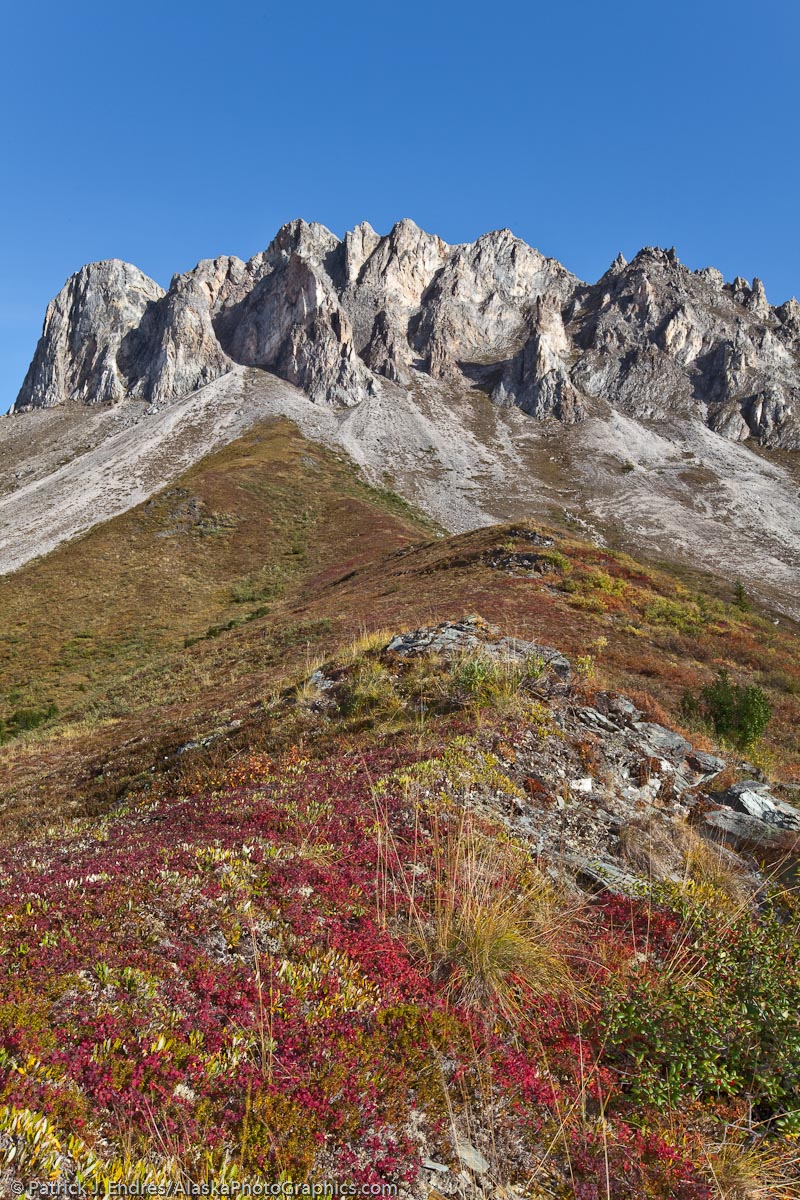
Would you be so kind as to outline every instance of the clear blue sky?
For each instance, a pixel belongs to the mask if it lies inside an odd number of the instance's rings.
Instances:
[[[656,5],[642,0],[494,1],[480,6],[448,0],[279,4],[249,0],[140,0],[135,4],[83,0],[9,3],[3,14],[0,221],[0,411],[13,401],[38,337],[46,303],[84,261],[112,257],[129,259],[163,284],[201,258],[228,252],[246,257],[265,247],[281,223],[297,216],[319,220],[339,234],[364,218],[382,232],[405,215],[451,242],[471,239],[488,229],[506,226],[586,279],[598,277],[620,249],[630,258],[643,244],[673,245],[689,266],[716,265],[729,277],[761,275],[773,304],[800,292],[800,245],[798,241],[800,8],[794,0],[678,0]]]

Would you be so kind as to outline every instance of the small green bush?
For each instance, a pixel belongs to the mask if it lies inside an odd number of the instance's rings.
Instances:
[[[685,953],[664,971],[644,971],[636,977],[626,995],[613,1004],[607,1023],[609,1049],[620,1058],[632,1100],[666,1109],[692,1099],[711,1101],[749,1094],[758,1118],[791,1135],[800,1134],[800,963],[795,940],[786,934],[785,915],[767,909],[758,921],[748,912],[733,920],[714,920],[706,909],[687,914]]]
[[[545,563],[552,567],[554,570],[563,574],[569,574],[572,569],[572,565],[568,557],[562,553],[556,550],[544,550],[537,555],[540,562]]]
[[[705,619],[704,614],[699,605],[691,601],[686,602],[659,597],[647,605],[644,614],[647,621],[653,624],[667,625],[682,633],[692,634],[698,632],[702,628]]]
[[[487,657],[477,656],[458,661],[451,667],[451,677],[454,687],[469,693],[473,696],[479,696],[483,694],[488,686],[492,684],[499,673],[497,665]]]
[[[583,587],[588,590],[596,590],[611,595],[623,596],[627,590],[627,585],[624,579],[614,577],[603,571],[592,571],[583,581]]]
[[[459,706],[465,702],[476,708],[492,708],[503,711],[514,705],[518,701],[523,681],[529,676],[536,677],[541,674],[542,664],[521,663],[514,660],[498,661],[480,653],[457,659],[450,665],[449,692],[452,700]]]
[[[684,716],[691,720],[699,719],[711,726],[718,738],[726,740],[743,750],[748,749],[762,737],[771,717],[771,706],[764,691],[756,685],[742,686],[733,682],[725,669],[718,672],[715,680],[702,688],[698,694],[686,692],[681,703],[681,710]]]
[[[355,665],[342,692],[340,707],[344,716],[379,725],[395,722],[401,718],[405,709],[404,700],[399,694],[391,673],[379,662],[370,658],[364,658]]]
[[[36,729],[57,715],[57,706],[53,701],[43,708],[25,707],[18,708],[6,719],[0,718],[0,744],[22,733]]]
[[[280,598],[285,590],[287,582],[287,572],[278,565],[271,565],[235,583],[230,590],[230,597],[233,602],[238,604],[268,601],[272,601]]]

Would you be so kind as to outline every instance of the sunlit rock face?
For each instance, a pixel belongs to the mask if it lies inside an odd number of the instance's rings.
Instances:
[[[465,389],[480,387],[499,405],[516,406],[534,418],[553,417],[572,424],[606,404],[634,418],[673,421],[699,419],[726,438],[785,448],[800,448],[800,307],[795,300],[771,308],[760,280],[727,282],[712,268],[691,272],[669,251],[646,247],[629,264],[620,256],[596,284],[588,285],[505,230],[485,234],[473,243],[451,246],[404,219],[383,237],[365,222],[340,239],[320,225],[297,220],[283,227],[267,249],[246,263],[232,256],[206,260],[185,274],[175,276],[166,292],[131,265],[114,260],[82,267],[48,307],[42,337],[16,402],[15,411],[72,403],[105,405],[133,395],[158,405],[180,398],[227,373],[233,364],[264,368],[302,389],[315,403],[352,407],[376,395],[380,376],[404,386],[423,376]]]

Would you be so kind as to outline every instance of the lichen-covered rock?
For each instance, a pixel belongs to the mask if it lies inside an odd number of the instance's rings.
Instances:
[[[768,784],[746,779],[734,785],[722,796],[722,803],[738,812],[746,813],[768,824],[800,833],[800,810],[773,795]]]
[[[547,679],[553,689],[568,685],[571,675],[570,661],[557,649],[527,640],[509,636],[501,636],[498,628],[486,624],[481,618],[466,618],[456,622],[447,622],[399,634],[393,638],[386,648],[387,652],[405,658],[434,654],[449,657],[474,654],[502,664],[519,664],[531,670],[537,681]]]

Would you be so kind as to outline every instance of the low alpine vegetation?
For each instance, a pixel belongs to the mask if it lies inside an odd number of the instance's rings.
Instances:
[[[642,880],[637,895],[587,894],[497,814],[560,801],[514,764],[532,746],[564,747],[558,714],[537,696],[542,664],[485,665],[477,656],[390,658],[380,637],[310,672],[317,682],[284,694],[272,711],[300,740],[269,753],[250,751],[192,778],[183,791],[159,784],[107,817],[74,823],[60,842],[32,841],[24,864],[13,846],[0,853],[0,1134],[0,1165],[108,1188],[110,1183],[341,1178],[419,1186],[421,1138],[428,1153],[457,1172],[464,1137],[476,1145],[496,1177],[532,1197],[647,1196],[662,1200],[713,1200],[723,1179],[731,1190],[761,1165],[790,1180],[800,1104],[800,962],[795,908],[778,893],[759,909],[726,856],[687,828],[676,851],[644,820],[621,834],[625,855]],[[583,769],[595,769],[596,752],[584,737],[575,750]],[[498,685],[517,701],[493,707]],[[737,1176],[731,1146],[744,1146]]]
[[[773,710],[763,689],[757,685],[741,685],[732,681],[726,669],[720,669],[714,681],[700,689],[698,695],[688,692],[684,694],[681,707],[684,716],[691,721],[701,721],[708,725],[719,740],[730,743],[745,752],[760,740],[766,730]]]
[[[4,718],[0,718],[0,744],[22,734],[36,729],[57,717],[58,708],[53,701],[42,707],[21,707],[14,710]]]
[[[785,880],[754,871],[754,860],[710,839],[716,800],[741,776],[738,748],[718,775],[718,746],[787,745],[788,778],[795,769],[797,655],[791,633],[721,597],[705,597],[610,550],[562,540],[550,551],[534,529],[494,531],[417,544],[386,514],[394,547],[379,569],[364,565],[355,538],[347,571],[326,557],[331,525],[325,508],[297,531],[297,570],[270,553],[264,530],[204,595],[190,622],[173,622],[170,658],[149,658],[139,639],[125,651],[137,669],[98,694],[119,646],[93,626],[92,640],[62,629],[56,651],[75,676],[68,691],[18,692],[9,667],[7,721],[31,694],[42,711],[49,697],[93,696],[95,721],[16,737],[1,751],[5,782],[0,871],[0,1177],[47,1178],[110,1190],[111,1184],[341,1179],[370,1184],[391,1181],[422,1198],[471,1170],[462,1156],[465,1141],[490,1164],[484,1179],[527,1200],[716,1199],[796,1191],[800,983],[796,907]],[[243,526],[212,538],[186,535],[200,574],[208,542],[238,544]],[[453,620],[481,595],[503,635],[477,618]],[[279,496],[284,531],[295,523],[290,473]],[[10,824],[17,796],[32,796],[23,835]],[[61,810],[41,807],[61,786]]]

